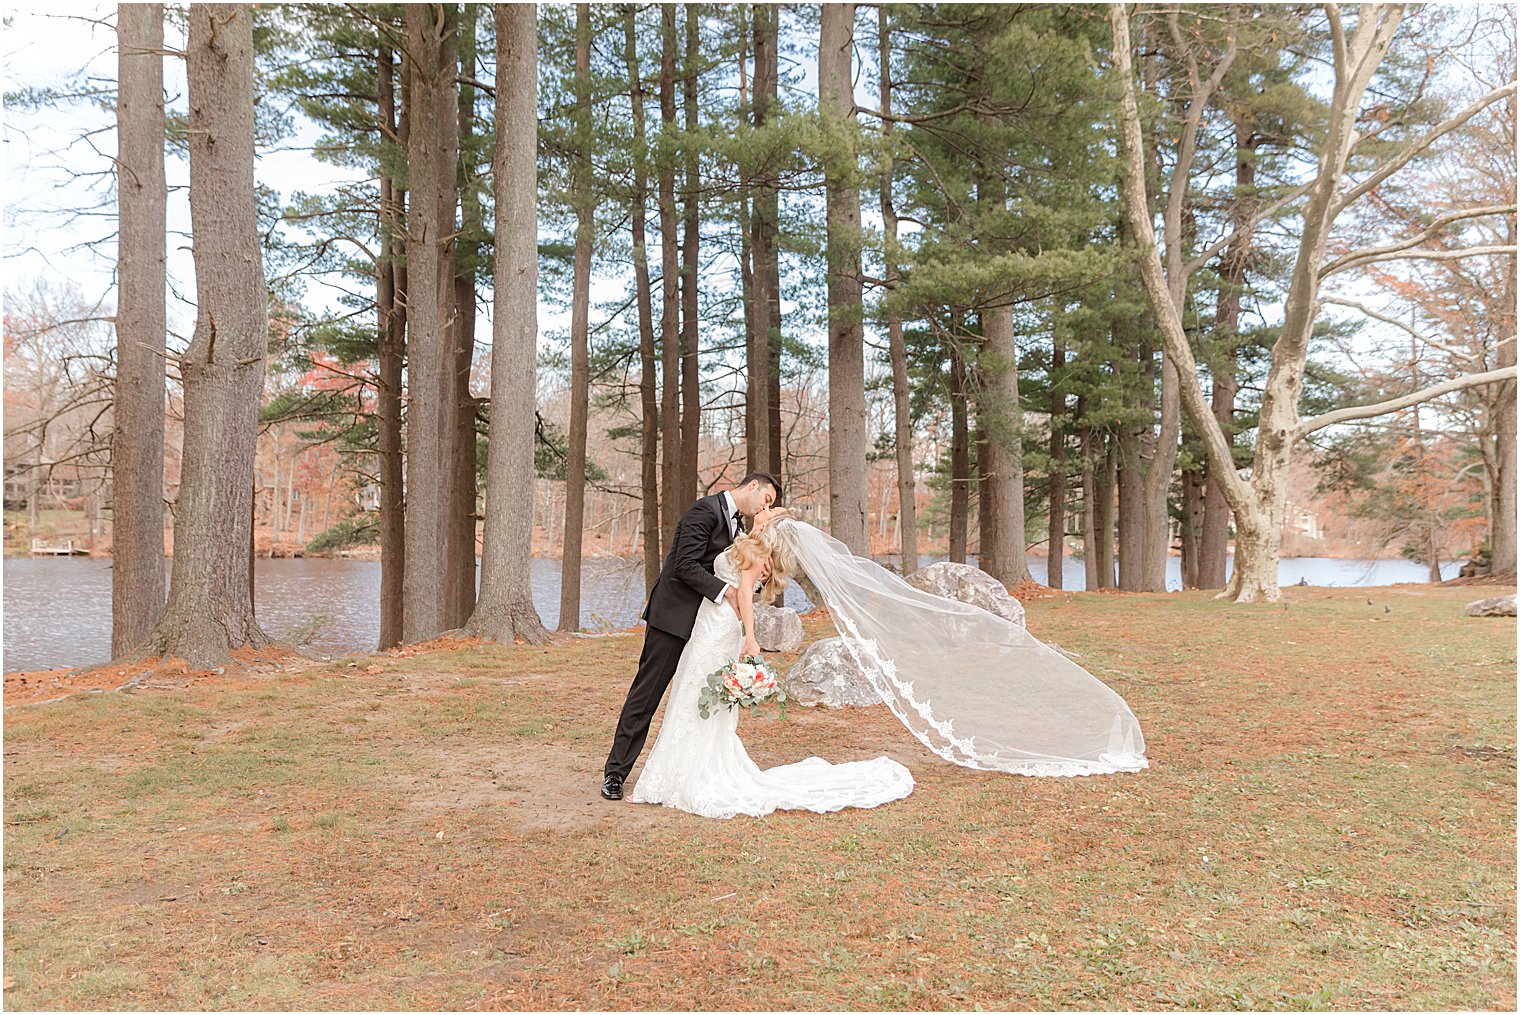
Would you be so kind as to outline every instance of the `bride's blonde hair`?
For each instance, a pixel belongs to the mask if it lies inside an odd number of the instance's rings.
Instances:
[[[770,604],[783,592],[787,578],[795,569],[795,556],[789,539],[782,535],[778,527],[779,523],[774,522],[749,533],[741,534],[731,546],[725,551],[740,573],[753,566],[757,561],[769,557],[771,574],[762,587],[759,598],[762,603]]]

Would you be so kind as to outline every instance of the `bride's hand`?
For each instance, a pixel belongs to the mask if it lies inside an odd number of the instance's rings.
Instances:
[[[756,659],[761,659],[761,648],[757,641],[752,637],[748,637],[745,641],[743,648],[741,652],[741,657],[752,657]]]

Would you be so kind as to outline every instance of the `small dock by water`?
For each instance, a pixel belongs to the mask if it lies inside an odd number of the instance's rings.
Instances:
[[[81,547],[76,547],[72,539],[66,540],[60,544],[49,544],[38,538],[33,538],[31,545],[30,553],[34,556],[88,556],[90,551]]]

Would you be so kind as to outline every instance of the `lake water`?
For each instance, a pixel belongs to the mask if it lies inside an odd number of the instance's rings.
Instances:
[[[3,668],[5,672],[85,665],[109,658],[110,559],[6,557],[3,564]],[[372,650],[377,641],[380,565],[375,561],[311,558],[256,561],[256,611],[265,630],[280,640],[302,640],[309,649],[331,654]],[[590,558],[584,562],[582,589],[582,625],[590,631],[629,627],[637,622],[644,600],[642,561]],[[1376,585],[1426,581],[1426,566],[1405,560],[1353,560],[1330,558],[1291,558],[1280,562],[1280,583],[1293,586],[1302,578],[1314,586]],[[561,565],[557,559],[535,558],[532,563],[532,588],[540,615],[551,629],[558,621]],[[1064,574],[1068,591],[1085,587],[1082,560],[1067,557]],[[788,588],[784,604],[806,610],[810,604],[795,586]],[[1168,589],[1180,589],[1180,559],[1169,558]],[[1045,557],[1029,558],[1036,581],[1046,581]],[[1443,578],[1455,577],[1461,562],[1442,565]]]

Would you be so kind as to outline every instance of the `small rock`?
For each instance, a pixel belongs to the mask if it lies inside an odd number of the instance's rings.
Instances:
[[[813,642],[783,677],[782,684],[789,701],[804,706],[822,704],[831,708],[866,706],[880,703],[881,699],[839,637]]]
[[[912,586],[926,592],[976,606],[1021,626],[1025,626],[1025,612],[1021,603],[1009,594],[1006,588],[992,576],[974,566],[946,561],[932,564],[917,571],[905,579]]]
[[[1513,617],[1517,616],[1516,595],[1480,600],[1467,604],[1464,610],[1464,615],[1472,617]]]
[[[803,627],[798,613],[794,609],[757,603],[755,609],[755,627],[756,637],[762,650],[768,652],[795,652],[800,648],[803,638]]]

